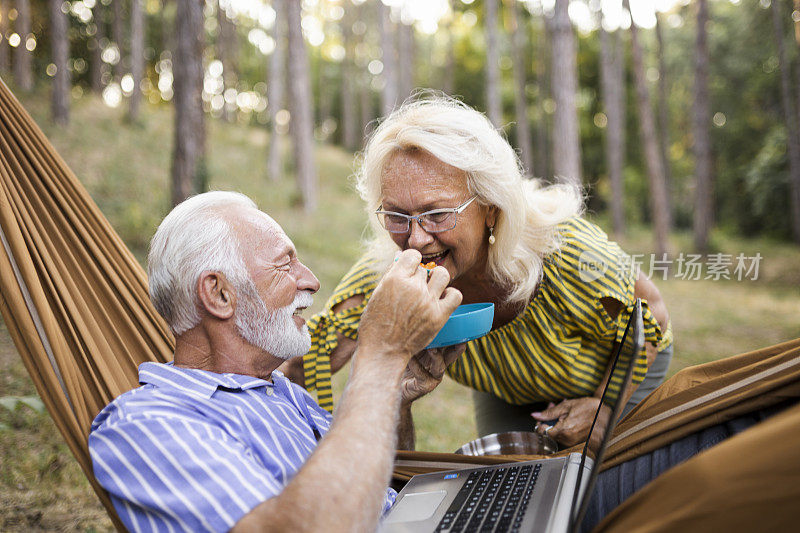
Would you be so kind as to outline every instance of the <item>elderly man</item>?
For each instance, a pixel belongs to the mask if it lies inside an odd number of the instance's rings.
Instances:
[[[417,251],[404,252],[382,280],[363,315],[350,380],[333,420],[307,393],[275,370],[287,359],[305,354],[311,342],[301,312],[310,305],[320,282],[297,258],[295,247],[277,223],[241,194],[213,191],[196,196],[177,206],[164,220],[152,240],[149,258],[150,292],[154,305],[167,321],[177,338],[173,363],[144,363],[140,368],[140,387],[117,398],[95,418],[89,440],[96,478],[109,493],[123,522],[132,530],[289,530],[293,531],[374,530],[381,513],[393,503],[395,492],[388,489],[400,409],[438,385],[448,360],[441,352],[428,352],[424,359],[413,356],[426,346],[462,299],[459,291],[447,287],[449,277],[445,268],[436,268],[428,280]]]

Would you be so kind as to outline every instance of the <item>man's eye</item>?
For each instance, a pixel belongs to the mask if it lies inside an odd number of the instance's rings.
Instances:
[[[283,271],[287,271],[290,270],[291,266],[291,260],[280,263],[276,263],[274,266],[275,269]]]

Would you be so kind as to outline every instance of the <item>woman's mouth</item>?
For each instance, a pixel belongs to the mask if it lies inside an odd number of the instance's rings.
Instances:
[[[422,254],[422,263],[426,263],[433,262],[438,266],[442,266],[446,257],[449,255],[449,250],[445,250],[440,252],[428,254]]]

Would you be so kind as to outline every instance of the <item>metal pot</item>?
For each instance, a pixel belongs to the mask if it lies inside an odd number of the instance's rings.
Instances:
[[[493,455],[545,455],[555,453],[558,448],[557,443],[552,438],[533,432],[513,431],[487,435],[472,441],[459,448],[455,453],[474,456]]]

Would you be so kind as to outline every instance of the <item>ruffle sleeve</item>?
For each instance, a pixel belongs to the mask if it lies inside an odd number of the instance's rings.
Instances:
[[[361,258],[342,279],[327,302],[324,310],[313,316],[308,322],[308,327],[311,337],[311,348],[303,358],[305,387],[309,391],[316,390],[318,404],[330,412],[333,410],[333,398],[331,382],[331,368],[330,355],[338,346],[338,334],[357,341],[360,318],[368,301],[380,278],[380,274],[374,270],[375,263],[367,258]],[[358,295],[365,297],[360,303],[334,314],[333,308]]]

